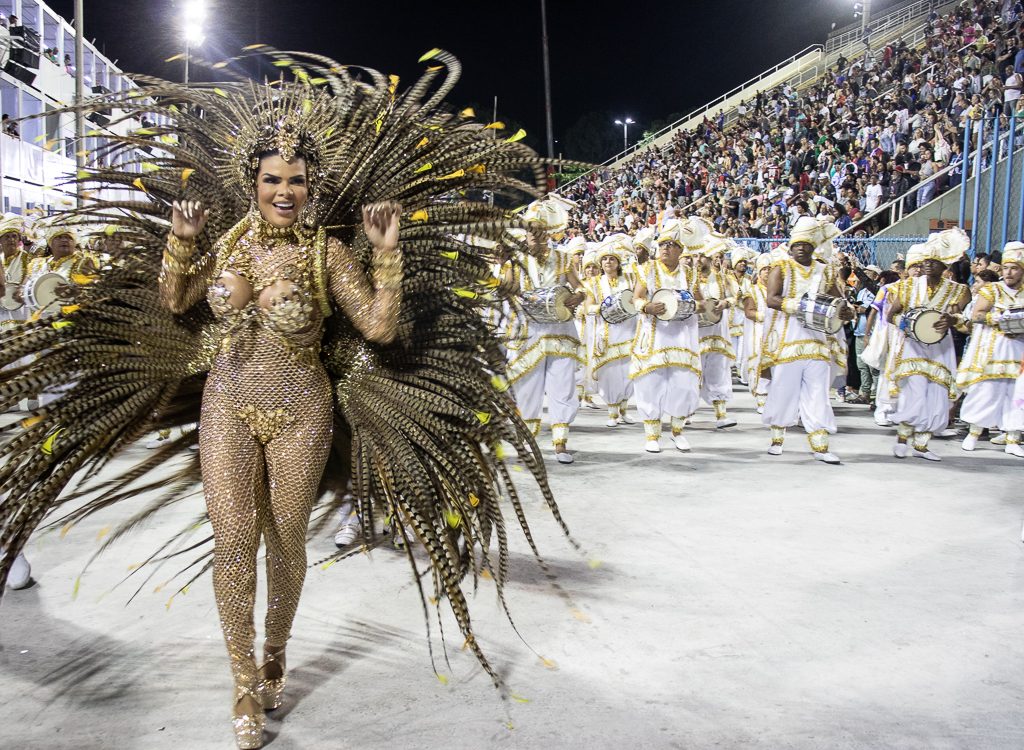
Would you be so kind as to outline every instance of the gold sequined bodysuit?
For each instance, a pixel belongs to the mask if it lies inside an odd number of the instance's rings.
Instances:
[[[216,600],[236,685],[251,687],[257,678],[253,652],[257,554],[261,535],[267,547],[268,605],[265,626],[267,647],[283,648],[289,636],[306,572],[305,544],[308,521],[332,440],[333,414],[330,381],[318,355],[325,313],[317,294],[326,292],[369,340],[389,341],[394,335],[401,296],[396,287],[374,288],[347,248],[332,239],[326,242],[324,290],[315,282],[313,239],[274,228],[257,219],[229,234],[192,276],[165,271],[160,290],[170,309],[182,312],[205,295],[218,320],[220,341],[203,394],[199,439],[204,491],[215,540],[213,579]]]

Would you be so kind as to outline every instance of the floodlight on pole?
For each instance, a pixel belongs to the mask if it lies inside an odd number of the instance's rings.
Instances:
[[[182,24],[182,31],[185,45],[184,66],[184,84],[189,84],[189,67],[191,48],[202,44],[205,38],[204,25],[207,15],[207,9],[206,0],[185,0],[183,5]]]
[[[623,153],[628,149],[628,126],[636,123],[630,117],[626,117],[623,121],[619,119],[615,120],[615,124],[623,127]]]

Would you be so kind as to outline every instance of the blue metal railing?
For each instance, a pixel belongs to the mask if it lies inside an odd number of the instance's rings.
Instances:
[[[1018,130],[1024,131],[1024,116],[1014,111],[1009,118],[1002,116],[988,116],[968,119],[968,126],[964,130],[963,153],[968,153],[970,148],[974,148],[973,158],[965,158],[960,175],[959,225],[963,227],[968,216],[968,179],[974,178],[972,205],[970,209],[970,227],[968,231],[972,238],[972,255],[980,249],[989,250],[994,247],[993,242],[998,239],[1000,247],[1012,239],[1020,239],[1024,234],[1024,185],[1015,190],[1014,171],[1019,168],[1018,140],[1024,133],[1018,134]],[[1011,225],[1011,202],[1017,200],[1016,225]],[[998,192],[998,169],[1004,169],[1002,192]],[[983,189],[984,181],[982,177],[984,170],[988,170],[987,190]]]
[[[836,251],[855,255],[862,265],[874,264],[885,270],[896,260],[905,258],[910,247],[915,244],[924,242],[926,238],[901,238],[839,237],[834,240]],[[737,238],[737,241],[760,253],[771,251],[787,240],[783,237],[775,238]]]

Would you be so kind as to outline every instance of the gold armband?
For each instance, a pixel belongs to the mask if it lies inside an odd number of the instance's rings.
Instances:
[[[196,248],[196,243],[194,238],[184,239],[177,236],[173,232],[169,233],[165,255],[168,255],[180,263],[186,263],[190,262],[195,254]]]
[[[985,314],[985,324],[991,327],[997,327],[1000,319],[1002,315],[990,311]]]
[[[391,250],[385,250],[374,248],[372,273],[374,286],[379,289],[399,289],[403,276],[402,258],[397,249]]]
[[[765,318],[764,313],[760,312],[762,311],[757,311],[755,314],[755,322],[764,322]]]
[[[634,305],[639,313],[644,314],[646,306],[648,303],[648,301],[644,299],[640,299],[638,303]]]
[[[179,274],[190,275],[196,272],[197,264],[193,261],[196,249],[195,239],[182,239],[169,232],[167,244],[163,254],[162,265],[164,270]]]

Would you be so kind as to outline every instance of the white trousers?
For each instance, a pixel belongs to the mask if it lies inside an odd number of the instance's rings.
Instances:
[[[732,382],[731,369],[732,361],[723,355],[716,353],[701,354],[701,362],[702,376],[700,382],[700,398],[710,405],[715,401],[729,401],[732,397]]]
[[[630,359],[624,358],[604,365],[596,371],[596,376],[599,396],[610,406],[629,399],[633,392],[633,382],[629,379]]]
[[[548,397],[549,419],[551,424],[569,424],[573,422],[580,406],[576,388],[576,361],[567,357],[545,357],[532,369],[517,380],[513,386],[513,393],[523,420],[539,420],[542,414],[545,393]]]
[[[824,430],[830,434],[835,434],[837,430],[836,422],[829,397],[829,388],[832,378],[831,362],[819,360],[799,360],[773,366],[771,382],[761,419],[765,425],[779,427],[792,427],[799,420],[808,434]]]
[[[900,381],[899,397],[896,401],[896,407],[888,418],[897,424],[907,423],[912,427],[914,432],[941,432],[949,423],[949,389],[945,386],[931,381],[923,375],[909,375]]]
[[[695,412],[699,403],[698,376],[692,370],[679,367],[660,367],[633,380],[638,412],[644,421],[660,420],[663,414],[673,417],[689,417]]]
[[[998,428],[1004,430],[1016,429],[1006,426],[1014,410],[1013,397],[1015,383],[1013,379],[982,380],[969,388],[961,407],[960,418],[971,425],[986,428]]]
[[[950,406],[949,391],[947,387],[933,382],[921,375],[910,375],[900,381],[900,391],[894,411],[889,415],[889,419],[898,424],[907,423],[918,433],[935,433],[944,430],[948,426]]]

